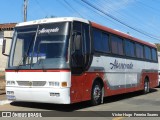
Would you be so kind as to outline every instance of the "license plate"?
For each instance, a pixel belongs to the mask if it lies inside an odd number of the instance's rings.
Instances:
[[[9,100],[15,100],[17,98],[14,96],[8,95],[7,98]]]

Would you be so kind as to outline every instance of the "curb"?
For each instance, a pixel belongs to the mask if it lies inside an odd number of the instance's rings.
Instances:
[[[0,105],[10,104],[12,101],[6,100],[2,100],[1,102],[0,100]]]

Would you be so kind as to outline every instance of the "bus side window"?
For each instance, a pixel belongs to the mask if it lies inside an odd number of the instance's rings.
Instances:
[[[135,57],[135,43],[131,41],[126,39],[125,42],[125,52],[126,56],[133,57]]]
[[[117,36],[113,35],[111,36],[112,44],[111,42],[112,52],[113,54],[122,55],[124,55],[123,46],[123,39]]]
[[[143,59],[144,57],[144,50],[143,45],[142,45],[138,43],[136,43],[136,54],[137,58]]]
[[[147,46],[144,46],[145,53],[145,57],[147,60],[151,60],[151,56],[152,58],[151,53],[151,48]]]
[[[156,62],[157,62],[157,53],[156,49],[152,48],[151,52],[152,50],[152,60]]]

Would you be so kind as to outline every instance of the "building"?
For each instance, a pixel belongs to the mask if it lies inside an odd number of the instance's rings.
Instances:
[[[16,24],[17,23],[9,23],[5,24],[0,24],[0,71],[4,71],[7,64],[8,58],[9,57],[7,57],[3,55],[2,56],[2,51],[3,39],[6,39],[7,49],[6,51],[9,51],[10,49],[11,41],[10,37],[11,38],[13,34],[13,30]]]
[[[159,66],[159,71],[160,69],[160,52],[158,52],[158,56]]]

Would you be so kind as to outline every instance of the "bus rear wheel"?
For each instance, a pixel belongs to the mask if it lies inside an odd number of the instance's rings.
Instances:
[[[102,85],[99,83],[101,82],[95,81],[92,88],[91,97],[91,104],[93,105],[97,105],[101,104],[102,94]]]
[[[147,79],[145,79],[144,84],[144,91],[143,89],[144,94],[150,93],[149,92],[150,90],[149,85],[149,80]]]

